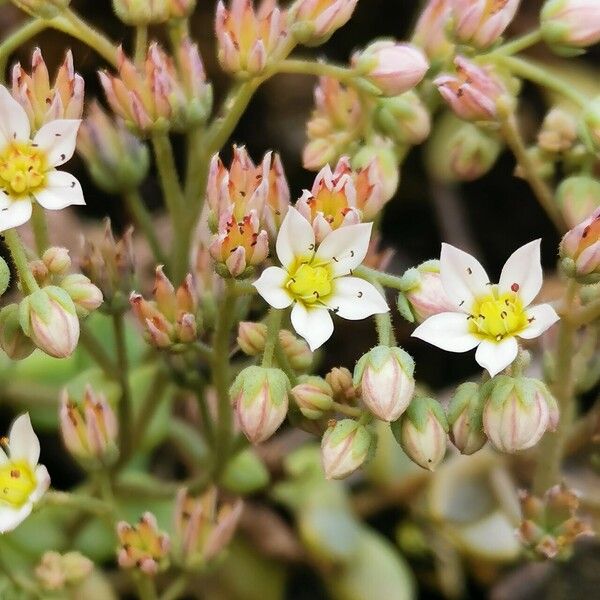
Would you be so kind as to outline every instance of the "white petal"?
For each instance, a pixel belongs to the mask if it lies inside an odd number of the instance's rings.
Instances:
[[[320,307],[307,309],[301,302],[296,302],[291,313],[291,321],[296,332],[308,342],[311,351],[315,350],[324,344],[332,335],[334,328],[332,319],[327,308]]]
[[[29,499],[32,503],[36,503],[45,493],[49,487],[50,483],[50,476],[47,469],[44,465],[38,465],[35,471],[36,486],[35,490],[31,494]]]
[[[28,140],[30,135],[30,125],[28,117],[25,111],[5,87],[0,85],[0,145],[3,146],[7,143],[14,140]]]
[[[32,510],[33,506],[31,502],[27,502],[21,508],[15,509],[5,505],[0,505],[0,534],[2,534],[13,530],[23,521],[28,517]]]
[[[489,279],[485,270],[477,260],[467,253],[451,245],[443,243],[440,258],[440,274],[444,290],[451,301],[455,303],[457,307],[465,312],[469,312],[474,299],[486,295],[489,291]]]
[[[468,324],[467,315],[459,312],[444,312],[430,317],[413,332],[412,336],[423,340],[444,350],[452,352],[465,352],[474,348],[480,343],[480,339],[469,331]]]
[[[543,281],[543,277],[540,254],[540,246],[541,240],[538,239],[523,246],[514,252],[506,262],[502,270],[499,283],[499,292],[504,293],[517,291],[525,307],[532,302],[539,292]]]
[[[6,454],[2,448],[1,446],[0,449],[0,467],[10,461],[9,460]]]
[[[334,313],[343,318],[353,320],[361,320],[375,314],[380,314],[390,311],[385,299],[375,287],[370,283],[360,278],[354,277],[341,277],[334,281],[335,290],[332,296],[327,299],[327,305]]]
[[[293,298],[285,288],[285,284],[289,278],[288,274],[285,270],[278,267],[269,267],[263,272],[258,280],[254,282],[254,286],[266,302],[276,309],[281,309],[286,308],[292,304]]]
[[[3,210],[9,207],[11,203],[12,202],[10,198],[7,194],[0,190],[0,210]]]
[[[318,247],[314,263],[332,263],[334,276],[347,275],[362,263],[367,253],[371,235],[372,222],[346,226],[337,229],[328,234]]]
[[[11,461],[18,460],[23,460],[33,467],[37,465],[40,453],[40,446],[39,441],[32,427],[29,414],[25,413],[17,418],[14,422],[9,433],[9,448]]]
[[[548,304],[542,304],[536,306],[530,307],[526,312],[530,322],[527,328],[518,334],[520,338],[528,339],[532,339],[541,335],[555,323],[560,319],[560,318],[554,309]]]
[[[0,232],[19,226],[27,222],[31,218],[32,210],[32,204],[30,198],[26,198],[21,200],[12,201],[8,208],[0,210]]]
[[[475,357],[479,365],[488,370],[491,377],[493,377],[510,365],[514,361],[517,356],[518,350],[518,345],[515,337],[509,337],[498,343],[486,339],[481,342],[477,349]]]
[[[53,167],[60,166],[69,160],[73,155],[75,149],[78,131],[81,121],[73,119],[57,119],[42,126],[35,136],[33,141],[39,148],[47,153],[48,161],[49,165]]]
[[[294,208],[290,207],[281,225],[276,242],[276,253],[281,263],[284,267],[289,268],[298,260],[310,260],[314,254],[315,242],[314,232],[310,223]]]
[[[75,205],[85,205],[85,201],[80,183],[74,176],[63,171],[54,170],[47,172],[46,188],[35,193],[35,197],[38,203],[46,209],[51,210],[60,210],[68,206]]]

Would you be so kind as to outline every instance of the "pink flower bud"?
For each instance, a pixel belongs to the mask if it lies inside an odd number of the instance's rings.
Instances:
[[[578,124],[573,115],[561,108],[556,107],[549,111],[544,120],[538,136],[538,146],[544,151],[552,153],[558,153],[565,152],[571,149],[577,140],[578,136],[577,128]]]
[[[168,555],[170,547],[170,540],[167,534],[159,530],[156,518],[152,513],[146,512],[134,526],[121,520],[117,525],[117,534],[119,542],[119,547],[117,551],[117,558],[119,566],[126,569],[138,569],[146,575],[153,576],[168,566]]]
[[[29,356],[35,349],[31,339],[24,333],[19,321],[19,305],[15,304],[10,304],[0,309],[0,346],[10,359],[17,361],[21,360]]]
[[[600,41],[600,4],[594,0],[547,0],[541,12],[541,28],[544,39],[558,54],[565,56],[573,56],[581,53],[581,49],[592,45]]]
[[[385,204],[390,200],[393,195],[389,197],[388,181],[385,174],[383,162],[384,158],[382,155],[374,155],[371,162],[353,172],[353,178],[356,191],[356,202],[357,208],[361,211],[363,220],[368,221],[374,220],[381,211]]]
[[[290,11],[290,20],[295,38],[300,42],[309,46],[319,45],[327,41],[335,31],[347,23],[355,10],[358,0],[296,0]]]
[[[39,349],[56,358],[65,358],[73,353],[78,343],[80,329],[75,305],[65,290],[55,286],[49,286],[38,290],[21,301],[19,309],[19,317],[22,329]]]
[[[415,389],[414,370],[414,362],[411,356],[399,347],[378,346],[365,355],[357,362],[354,373],[354,382],[356,386],[360,385],[362,400],[370,411],[379,419],[389,422],[396,421],[408,407]]]
[[[257,356],[263,352],[265,346],[267,331],[267,327],[264,323],[246,322],[240,322],[238,328],[238,333],[237,342],[243,352],[249,356]]]
[[[101,290],[91,282],[89,278],[82,274],[76,273],[68,275],[61,280],[60,287],[67,292],[73,301],[81,316],[86,316],[93,311],[99,308],[103,302],[103,296]]]
[[[288,394],[290,386],[286,375],[278,369],[253,366],[245,369],[240,373],[232,385],[230,393],[234,407],[238,424],[251,443],[256,444],[263,442],[273,435],[283,422],[287,414],[288,406]]]
[[[512,21],[519,6],[521,0],[453,0],[452,4],[455,22],[454,34],[461,43],[471,45],[481,49],[485,49],[495,43]]]
[[[506,91],[503,85],[486,69],[478,66],[461,56],[457,56],[454,61],[456,74],[442,74],[433,81],[442,96],[460,118],[466,120],[480,121],[495,120],[497,116],[497,101]]]
[[[560,245],[560,253],[562,260],[562,267],[569,275],[580,279],[585,283],[596,283],[600,278],[600,207],[590,217],[568,232],[563,238]]]
[[[378,188],[377,195],[369,201],[364,195],[358,196],[357,201],[360,209],[365,211],[365,220],[369,215],[372,219],[395,194],[399,186],[400,178],[399,166],[394,150],[394,146],[388,141],[375,136],[368,144],[363,146],[353,155],[352,166],[358,173],[365,169],[373,169],[369,175],[372,183],[376,178]],[[359,187],[356,191],[360,191],[360,182],[356,182]]]
[[[42,260],[51,275],[63,275],[71,268],[71,261],[68,249],[60,247],[50,247],[42,254]]]
[[[408,91],[420,83],[429,69],[429,63],[421,50],[409,44],[401,44],[391,41],[379,41],[371,44],[362,52],[355,54],[352,59],[352,65],[354,69],[378,87],[385,96],[396,96]]]
[[[392,432],[404,451],[411,460],[423,468],[432,471],[440,464],[446,454],[448,425],[444,412],[438,402],[434,399],[421,397],[414,399],[400,419],[392,424]]]
[[[321,419],[327,412],[331,410],[333,403],[333,391],[327,382],[320,377],[314,376],[310,376],[302,379],[299,384],[292,388],[291,393],[298,407],[306,419],[316,420]]]
[[[483,406],[483,399],[480,394],[480,389],[478,385],[468,381],[458,387],[450,403],[447,416],[450,429],[450,438],[455,447],[463,454],[470,455],[481,449],[487,441],[483,428],[482,416]]]
[[[451,18],[451,9],[452,0],[429,0],[421,14],[415,28],[412,40],[412,42],[421,47],[432,61],[442,60],[449,56],[453,51],[454,45],[449,39],[447,33],[448,23]]]
[[[332,390],[334,399],[339,402],[345,404],[354,402],[357,397],[357,390],[354,384],[352,374],[346,367],[342,367],[338,368],[334,368],[327,374],[325,378]]]
[[[548,391],[539,381],[522,377],[514,378],[502,375],[496,377],[486,384],[482,390],[482,395],[485,399],[483,414],[483,422],[484,430],[488,438],[499,451],[512,453],[529,448],[537,444],[549,426],[550,414],[547,398]]]
[[[333,421],[323,436],[321,444],[321,457],[326,479],[343,479],[352,473],[362,465],[368,457],[373,441],[372,435],[365,426],[351,419],[346,419],[339,421]]]
[[[375,117],[378,128],[400,145],[416,145],[422,143],[429,135],[431,128],[431,118],[428,110],[415,91],[410,91],[396,97],[381,99],[378,104],[378,109]]]

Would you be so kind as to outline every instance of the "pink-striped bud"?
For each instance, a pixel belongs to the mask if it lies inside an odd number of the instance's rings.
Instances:
[[[369,45],[364,51],[354,54],[352,61],[352,65],[356,72],[378,87],[385,96],[397,96],[412,89],[421,82],[429,68],[429,63],[421,50],[410,44],[402,44],[391,41],[378,41]]]
[[[135,525],[122,521],[117,524],[117,534],[119,543],[117,558],[119,566],[126,569],[138,569],[147,576],[153,576],[168,567],[168,555],[170,547],[170,540],[168,534],[159,530],[156,518],[152,513],[146,512]]]
[[[60,282],[60,287],[68,293],[76,307],[78,313],[81,317],[85,317],[102,305],[103,301],[103,295],[100,289],[90,281],[90,279],[84,275],[79,273],[73,273],[63,278]]]
[[[462,454],[469,455],[473,454],[482,448],[487,443],[487,438],[483,430],[482,414],[483,410],[483,399],[480,393],[480,388],[476,383],[467,382],[457,388],[448,407],[447,416],[450,429],[450,438],[453,444]]]
[[[513,19],[519,7],[520,0],[452,0],[452,4],[454,20],[454,35],[459,42],[484,49],[494,44],[504,32]]]
[[[463,120],[482,121],[495,120],[497,116],[497,101],[507,91],[497,78],[491,74],[489,70],[478,66],[461,56],[457,56],[454,61],[456,74],[442,74],[433,81],[442,96],[458,116]]]
[[[321,457],[326,479],[343,479],[355,471],[367,460],[374,441],[373,435],[365,426],[351,419],[346,419],[339,421],[332,421],[322,438],[321,447]]]
[[[366,354],[357,362],[354,373],[354,386],[360,386],[362,400],[370,411],[379,419],[389,422],[396,421],[408,407],[415,389],[414,369],[415,365],[411,356],[399,347],[378,346]]]
[[[600,280],[600,209],[598,207],[590,217],[568,232],[563,238],[560,245],[561,265],[564,271],[571,276],[579,279],[584,283],[595,283]]]
[[[423,49],[431,61],[441,61],[452,54],[454,45],[447,35],[448,23],[451,18],[452,12],[451,0],[429,0],[421,14],[418,20],[411,41]]]
[[[300,43],[310,46],[320,45],[328,40],[335,31],[347,23],[355,10],[358,0],[297,0],[290,9],[290,19],[294,36]]]
[[[544,39],[554,51],[563,56],[574,56],[581,53],[583,49],[600,41],[600,4],[595,0],[547,0],[542,9],[541,16],[541,29]]]
[[[483,427],[488,438],[499,451],[510,453],[518,452],[536,445],[546,431],[551,427],[548,397],[549,393],[546,387],[539,381],[522,377],[514,378],[504,375],[496,377],[484,385],[481,392],[485,402],[483,413]]]
[[[24,333],[19,320],[19,304],[10,304],[0,309],[0,347],[10,359],[17,361],[28,357],[35,349],[31,339]]]
[[[317,420],[323,418],[324,414],[331,410],[333,405],[333,391],[327,382],[320,377],[314,376],[307,376],[300,381],[291,391],[293,399],[305,418],[313,420]]]
[[[264,0],[256,11],[252,0],[231,0],[228,10],[223,1],[219,0],[217,6],[215,27],[219,46],[218,51],[219,62],[225,71],[241,75],[255,75],[261,73],[272,61],[283,57],[289,34],[287,29],[285,13],[276,5],[274,0]]]
[[[284,372],[278,369],[253,366],[245,369],[238,375],[231,388],[230,395],[233,403],[238,425],[252,444],[258,444],[265,441],[272,436],[285,420],[288,411],[290,383]]]
[[[218,490],[213,487],[200,496],[192,497],[186,489],[182,489],[177,493],[175,509],[175,535],[173,551],[179,562],[192,569],[198,569],[218,556],[230,542],[234,535],[243,509],[243,501],[238,498],[232,504],[218,504]]]
[[[33,131],[37,130],[50,121],[58,119],[80,119],[83,111],[85,82],[82,77],[74,71],[72,51],[67,51],[65,58],[56,75],[53,85],[51,85],[48,70],[40,50],[36,48],[33,53],[31,74],[27,73],[18,62],[13,68],[12,75],[12,95],[21,104],[28,116]]]

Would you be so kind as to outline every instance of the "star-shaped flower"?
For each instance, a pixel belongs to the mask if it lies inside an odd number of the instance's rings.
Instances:
[[[0,232],[26,223],[30,219],[32,212],[32,200],[36,201],[46,209],[59,210],[71,205],[85,205],[82,189],[77,179],[68,173],[55,169],[70,159],[74,153],[80,120],[74,119],[56,119],[42,126],[32,139],[29,119],[25,111],[4,86],[0,86]]]
[[[509,366],[516,358],[518,351],[517,337],[531,339],[538,337],[560,318],[549,304],[529,306],[541,289],[543,277],[540,259],[540,240],[535,240],[523,246],[513,253],[504,266],[498,284],[492,285],[483,267],[474,257],[448,244],[441,245],[440,274],[444,291],[456,307],[456,311],[440,313],[429,318],[414,331],[412,335],[450,352],[464,352],[477,348],[475,359],[492,377]]]
[[[329,311],[349,320],[360,320],[375,314],[386,313],[389,308],[384,298],[372,284],[360,278],[351,276],[353,270],[361,264],[368,250],[372,224],[368,223],[352,225],[333,231],[316,247],[315,235],[310,223],[294,208],[290,208],[281,226],[276,243],[276,252],[282,267],[268,267],[254,284],[260,295],[274,308],[283,309],[292,305],[291,321],[296,332],[306,340],[313,351],[331,338],[334,327]]]

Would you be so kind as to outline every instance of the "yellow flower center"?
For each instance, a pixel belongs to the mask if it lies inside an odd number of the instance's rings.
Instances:
[[[302,301],[306,304],[314,304],[330,295],[332,291],[332,274],[329,268],[325,266],[315,266],[305,263],[301,264],[292,272],[286,286],[289,291],[297,299]]]
[[[0,153],[0,188],[11,197],[20,197],[27,196],[45,185],[46,180],[47,162],[45,153],[29,142],[10,142]]]
[[[0,507],[4,502],[12,507],[19,508],[24,505],[36,487],[36,480],[35,475],[30,466],[24,461],[10,462],[0,466]]]
[[[315,196],[307,200],[311,211],[312,220],[316,217],[317,213],[321,212],[328,223],[335,229],[339,228],[342,224],[346,215],[350,211],[347,198],[343,191],[330,191],[324,188]]]
[[[469,330],[480,337],[490,339],[497,342],[501,341],[506,337],[514,335],[526,328],[529,321],[519,296],[515,293],[506,293],[498,296],[493,293],[479,299],[474,303],[471,314],[467,317],[469,324]]]

